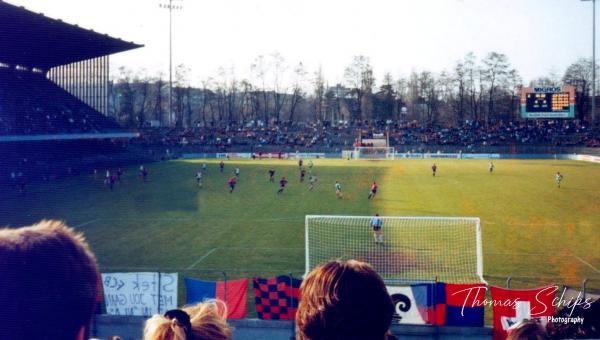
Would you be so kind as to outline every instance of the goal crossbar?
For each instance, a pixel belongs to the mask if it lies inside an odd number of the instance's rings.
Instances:
[[[379,216],[383,224],[382,231],[384,239],[382,243],[375,242],[370,220],[375,216],[311,215],[306,215],[305,220],[305,268],[306,274],[322,262],[337,259],[357,259],[371,263],[385,280],[397,280],[417,282],[438,280],[448,282],[462,283],[467,282],[486,282],[483,277],[483,259],[481,233],[481,223],[479,217],[428,217],[406,216]]]

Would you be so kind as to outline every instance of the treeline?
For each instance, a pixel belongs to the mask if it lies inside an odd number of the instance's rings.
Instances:
[[[417,121],[425,125],[459,125],[466,120],[474,120],[486,123],[496,120],[515,120],[519,118],[519,99],[522,80],[517,70],[512,67],[506,55],[494,51],[479,61],[472,52],[456,63],[452,69],[436,74],[429,71],[412,72],[409,76],[396,78],[388,72],[379,82],[375,78],[372,64],[366,56],[354,56],[352,62],[344,68],[344,82],[330,85],[321,69],[309,73],[302,63],[291,65],[278,53],[256,57],[250,68],[252,79],[238,79],[232,69],[220,68],[216,76],[200,80],[200,86],[191,86],[190,69],[181,64],[174,71],[170,111],[168,77],[162,74],[150,76],[144,70],[136,72],[122,67],[111,88],[109,99],[109,113],[125,126],[136,127],[153,125],[186,127],[205,126],[223,126],[235,122],[270,125],[291,122],[314,121],[324,123],[344,121],[369,120]],[[580,59],[568,67],[563,76],[553,74],[534,80],[530,86],[558,86],[568,83],[577,87],[576,110],[578,118],[588,118],[590,114],[590,99],[592,71],[591,60]]]

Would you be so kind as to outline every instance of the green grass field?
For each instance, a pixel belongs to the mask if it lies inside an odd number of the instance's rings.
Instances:
[[[579,286],[584,278],[590,279],[587,287],[600,289],[600,165],[573,161],[533,160],[498,160],[494,174],[487,173],[488,160],[435,160],[439,167],[437,177],[432,178],[430,171],[432,160],[369,161],[315,160],[314,172],[318,178],[316,189],[310,193],[307,183],[299,183],[298,168],[296,161],[226,161],[225,173],[219,172],[216,160],[207,160],[208,170],[202,189],[196,186],[195,175],[203,161],[174,161],[150,164],[149,183],[142,183],[135,167],[126,168],[124,176],[112,192],[90,174],[55,181],[30,185],[24,197],[7,191],[0,203],[0,223],[13,226],[29,224],[43,218],[62,219],[84,232],[98,258],[102,271],[136,271],[157,270],[180,273],[181,283],[184,276],[219,280],[224,270],[230,278],[273,275],[289,273],[299,276],[304,272],[304,217],[308,214],[363,215],[450,216],[476,216],[481,218],[485,276],[490,284],[504,285],[508,275],[513,277],[513,287],[532,287],[542,284],[567,284]],[[277,170],[276,177],[286,176],[290,182],[283,195],[276,195],[278,183],[269,183],[267,171],[272,165]],[[228,193],[226,181],[235,167],[241,168],[241,176],[234,194]],[[367,200],[369,185],[375,179],[381,185],[378,195],[374,201]],[[333,186],[336,179],[343,183],[344,199],[336,199]],[[563,186],[557,189],[554,180],[556,170],[564,174]]]

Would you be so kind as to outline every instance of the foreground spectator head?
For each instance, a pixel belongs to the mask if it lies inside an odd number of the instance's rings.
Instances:
[[[576,323],[548,323],[547,328],[549,335],[552,339],[561,339],[588,338],[600,339],[600,298],[588,305],[584,304],[580,304],[573,308],[566,307],[556,312],[555,317],[560,318],[582,318],[583,320],[582,324]]]
[[[316,268],[306,276],[300,289],[300,301],[296,316],[297,338],[302,340],[333,339],[348,339],[381,340],[386,339],[393,313],[393,304],[382,279],[369,264],[353,260],[347,261],[334,261],[326,263]]]
[[[532,320],[525,320],[521,322],[516,324],[509,329],[507,340],[544,340],[549,339],[546,330],[538,321]]]
[[[94,310],[97,295],[98,271],[95,257],[83,237],[59,221],[42,221],[36,225],[15,229],[0,229],[0,339],[27,340],[45,339],[66,340],[82,339],[89,324]]]
[[[212,300],[183,308],[174,310],[167,311],[164,315],[155,315],[146,321],[144,332],[144,340],[199,340],[203,339],[220,340],[229,340],[232,336],[232,332],[225,319],[226,311],[226,307],[222,301],[216,300]]]

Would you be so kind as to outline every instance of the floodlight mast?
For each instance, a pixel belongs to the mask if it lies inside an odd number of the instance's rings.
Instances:
[[[593,7],[593,18],[592,41],[593,52],[592,59],[592,101],[591,106],[592,104],[592,109],[591,116],[593,125],[596,123],[596,72],[595,59],[596,61],[595,52],[596,54],[595,45],[595,25],[596,20],[595,16],[596,10],[596,5],[595,7],[596,0],[580,0],[583,1],[592,1]]]
[[[173,126],[172,98],[172,10],[181,10],[183,6],[173,5],[173,1],[183,1],[181,0],[167,0],[170,2],[167,4],[159,4],[159,7],[169,9],[169,87],[168,110],[168,122],[169,126]]]

